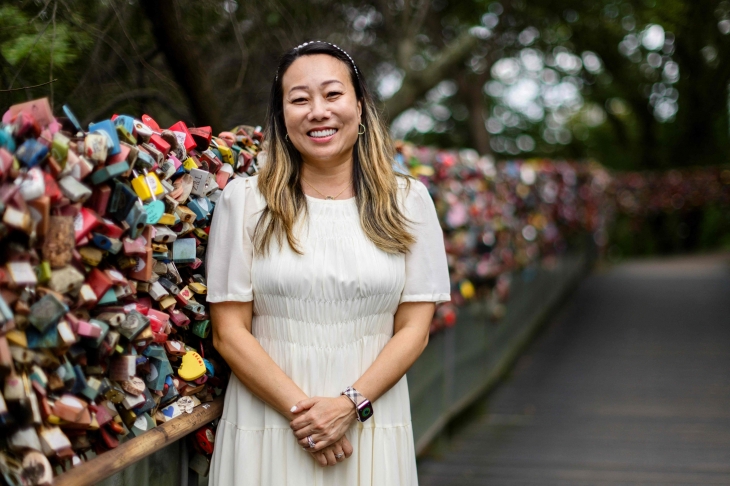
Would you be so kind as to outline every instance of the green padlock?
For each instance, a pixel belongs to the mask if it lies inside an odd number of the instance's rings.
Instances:
[[[193,324],[192,329],[193,333],[203,339],[207,338],[210,332],[210,320],[206,319],[207,320],[198,321]]]

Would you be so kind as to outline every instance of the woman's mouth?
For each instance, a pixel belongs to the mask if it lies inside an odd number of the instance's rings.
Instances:
[[[334,135],[337,131],[337,129],[330,129],[314,130],[307,132],[307,135],[312,138],[318,139],[322,139],[330,137]]]

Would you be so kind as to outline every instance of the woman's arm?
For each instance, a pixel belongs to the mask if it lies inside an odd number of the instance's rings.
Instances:
[[[307,398],[306,394],[289,378],[265,351],[251,333],[253,306],[253,302],[222,302],[210,304],[213,329],[213,345],[230,367],[238,379],[254,394],[290,420],[296,415],[291,412],[292,404]]]
[[[430,326],[435,309],[435,304],[430,302],[403,303],[399,306],[394,318],[394,335],[370,367],[352,386],[373,403],[399,381],[422,353],[428,342]],[[297,403],[297,417],[290,423],[301,446],[307,445],[306,436],[311,435],[316,444],[315,450],[320,450],[330,445],[341,437],[356,418],[354,404],[345,396],[335,398],[313,397]]]

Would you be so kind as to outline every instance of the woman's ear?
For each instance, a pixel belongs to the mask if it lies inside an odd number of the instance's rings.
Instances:
[[[357,103],[358,111],[359,122],[362,123],[362,103],[359,99]]]

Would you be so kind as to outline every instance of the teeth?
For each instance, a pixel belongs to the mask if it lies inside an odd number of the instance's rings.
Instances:
[[[337,130],[335,129],[329,129],[325,130],[321,130],[308,132],[310,136],[316,138],[322,138],[331,136],[335,134]]]

